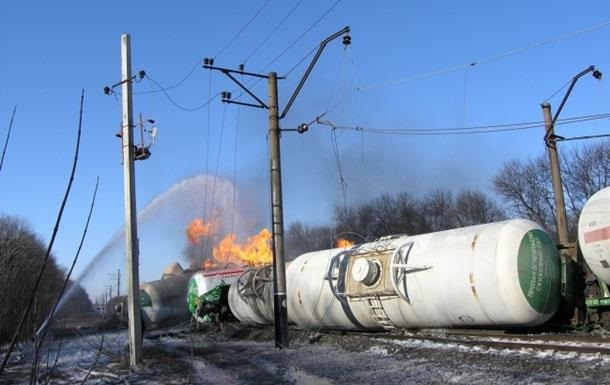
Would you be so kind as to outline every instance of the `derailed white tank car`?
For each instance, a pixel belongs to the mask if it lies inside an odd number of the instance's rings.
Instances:
[[[229,307],[233,315],[243,323],[260,324],[272,323],[274,319],[273,294],[273,284],[272,270],[271,266],[260,266],[246,269],[229,288],[228,301]]]
[[[550,319],[557,309],[560,298],[560,262],[557,248],[548,235],[536,224],[528,220],[519,219],[421,235],[391,237],[345,249],[323,250],[302,255],[287,265],[286,274],[289,321],[305,328],[317,328],[365,330],[400,328],[446,327],[523,327],[540,325]],[[270,323],[273,319],[272,284],[268,273],[245,276],[233,285],[229,293],[229,304],[234,315],[243,322]]]
[[[187,284],[193,272],[192,270],[185,270],[177,263],[173,263],[164,270],[162,279],[140,284],[140,296],[142,320],[146,329],[177,325],[190,319],[190,313],[185,305],[184,300],[187,290]]]
[[[584,205],[580,215],[578,227],[578,240],[582,254],[587,264],[595,275],[603,281],[606,285],[610,285],[610,187],[606,187],[593,195]]]
[[[585,269],[584,295],[587,312],[586,317],[588,322],[602,325],[610,331],[610,187],[606,187],[591,196],[582,209],[579,220],[578,229],[578,243],[583,258],[593,274],[591,274]]]

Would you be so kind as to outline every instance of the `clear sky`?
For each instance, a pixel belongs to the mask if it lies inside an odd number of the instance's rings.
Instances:
[[[224,104],[217,98],[205,104],[221,90],[235,91],[235,85],[221,73],[202,69],[201,59],[212,56],[217,66],[235,68],[243,62],[247,71],[288,75],[279,82],[280,108],[284,107],[312,56],[307,56],[323,39],[349,25],[352,44],[345,50],[339,38],[329,44],[281,126],[288,129],[328,112],[322,119],[336,126],[359,127],[367,130],[332,130],[329,125],[312,124],[306,135],[284,132],[282,142],[285,223],[330,224],[334,207],[404,190],[418,196],[434,188],[478,188],[491,192],[491,179],[505,161],[536,156],[543,152],[542,127],[500,133],[426,136],[374,134],[369,129],[418,129],[427,130],[542,121],[541,103],[591,64],[610,75],[610,10],[607,2],[529,1],[310,1],[287,0],[215,1],[56,1],[4,0],[0,1],[0,142],[3,146],[14,105],[18,108],[0,179],[0,212],[24,218],[48,242],[68,179],[75,144],[80,91],[86,89],[81,150],[75,181],[53,252],[61,264],[69,267],[81,235],[97,176],[101,177],[98,197],[77,273],[108,243],[123,225],[123,179],[119,138],[115,137],[121,118],[120,95],[103,95],[102,88],[120,81],[120,33],[131,34],[133,71],[143,70],[163,88],[182,83],[167,91],[173,102],[148,78],[134,85],[134,112],[157,121],[158,135],[150,159],[136,164],[137,206],[141,210],[162,195],[162,208],[155,207],[140,229],[143,280],[158,278],[162,265],[181,258],[186,224],[212,206],[232,207],[233,185],[241,212],[236,218],[243,237],[270,222],[266,134],[267,110]],[[606,83],[588,75],[579,81],[560,117],[564,118],[609,113],[610,107]],[[564,136],[608,133],[608,119],[557,127],[557,133]],[[264,80],[251,86],[253,92],[266,102],[268,88]],[[123,266],[119,259],[97,273],[103,277],[114,268]],[[565,88],[548,101],[556,108],[565,92]],[[179,183],[186,190],[175,194],[166,192]],[[217,203],[193,205],[212,195]],[[193,179],[206,173],[218,179]],[[561,149],[583,143],[565,142]]]

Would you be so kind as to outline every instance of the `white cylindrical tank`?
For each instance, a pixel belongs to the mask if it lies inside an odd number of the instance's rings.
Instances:
[[[246,270],[230,288],[228,295],[229,308],[234,316],[243,323],[266,324],[273,323],[274,319],[273,282],[272,276],[273,270],[271,266],[254,267]]]
[[[593,273],[605,283],[610,285],[610,187],[606,187],[596,193],[587,201],[582,210],[580,215],[578,227],[578,236],[579,244],[583,257]]]
[[[340,329],[375,329],[436,327],[535,326],[545,322],[557,311],[560,295],[560,261],[555,245],[546,233],[536,224],[528,220],[513,220],[415,236],[390,237],[348,249],[332,249],[304,254],[293,261],[286,269],[286,274],[289,321],[304,327],[320,327]]]
[[[184,304],[184,298],[187,288],[187,283],[191,274],[185,273],[181,275],[167,275],[160,280],[144,283],[140,285],[140,297],[143,320],[147,328],[151,328],[175,325],[188,320],[190,315],[187,308]]]

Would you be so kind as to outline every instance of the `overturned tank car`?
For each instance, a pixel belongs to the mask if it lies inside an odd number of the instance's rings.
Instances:
[[[558,251],[553,241],[542,228],[530,220],[518,219],[420,235],[388,237],[348,248],[338,248],[302,254],[286,267],[288,321],[306,328],[320,328],[354,330],[378,330],[400,328],[452,327],[527,327],[543,324],[553,316],[560,302],[560,261]],[[273,287],[271,267],[248,270],[229,289],[229,305],[233,314],[244,323],[273,323]]]

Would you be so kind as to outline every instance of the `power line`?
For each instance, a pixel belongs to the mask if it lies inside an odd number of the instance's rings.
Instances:
[[[597,135],[590,135],[582,136],[567,138],[556,138],[556,141],[570,141],[574,140],[591,139],[599,138],[610,137],[610,134],[601,134]]]
[[[233,156],[233,181],[232,202],[231,225],[231,233],[234,233],[234,229],[236,208],[236,202],[237,180],[237,170],[238,148],[238,137],[240,122],[240,117],[241,107],[242,106],[238,105],[236,116],[236,121],[234,141]]]
[[[573,32],[565,34],[546,40],[499,54],[471,62],[452,66],[412,76],[408,77],[400,78],[396,80],[380,82],[359,88],[359,90],[365,90],[400,84],[405,82],[455,71],[457,70],[471,67],[491,61],[500,59],[549,44],[575,36],[610,26],[610,21],[605,22]]]
[[[160,89],[156,90],[142,91],[138,92],[133,92],[134,95],[152,94],[156,93],[163,92],[176,88],[183,84],[195,71],[200,66],[201,62],[202,61],[198,60],[190,71],[178,82],[170,86],[165,87],[161,87],[159,86]]]
[[[209,216],[207,216],[208,187],[209,179],[209,154],[210,154],[211,110],[208,103],[207,114],[207,122],[205,142],[204,183],[202,220],[205,221],[207,219],[210,224],[213,219],[213,210],[211,207]],[[204,242],[200,242],[200,266],[203,266],[204,252],[208,250],[210,243],[210,237],[206,237]],[[209,73],[208,82],[208,98],[211,102],[212,77],[211,73]]]
[[[132,94],[136,95],[149,94],[153,93],[164,92],[178,87],[183,84],[186,80],[192,76],[192,75],[201,64],[201,60],[198,60],[189,72],[178,82],[170,86],[162,87],[157,84],[159,88],[158,90],[135,92]],[[245,30],[259,15],[262,11],[268,4],[271,0],[267,0],[257,11],[251,18],[225,46],[213,57],[216,58],[232,45],[234,42]],[[191,109],[180,106],[176,103],[168,96],[169,100],[179,108],[187,110],[195,110],[200,108]],[[206,106],[204,105],[199,107],[202,108]],[[210,100],[208,103],[212,101]]]
[[[284,76],[287,77],[299,66],[309,57],[318,49],[318,46],[317,45],[314,47],[301,59],[289,70],[288,70]]]
[[[356,126],[349,126],[335,125],[327,121],[323,121],[318,118],[316,121],[319,124],[331,126],[333,130],[348,130],[357,131],[370,134],[395,135],[416,136],[464,135],[482,134],[497,133],[524,130],[534,128],[541,128],[545,126],[544,121],[501,124],[480,126],[449,128],[423,129],[375,129]],[[590,115],[561,119],[555,125],[564,125],[581,123],[590,121],[610,118],[610,113]]]
[[[288,51],[305,36],[335,8],[342,0],[337,0],[320,16],[298,37],[282,51],[272,60],[266,65],[261,69],[257,72],[262,73],[273,64]],[[320,46],[315,46],[314,48],[290,69],[286,75],[287,76],[293,71],[315,51]],[[250,83],[246,83],[246,87],[252,87],[258,84],[263,78],[258,78]],[[240,90],[239,88],[235,88],[230,93],[234,93]],[[244,95],[243,91],[237,96],[240,97]]]
[[[197,111],[209,105],[214,100],[220,96],[220,92],[216,94],[204,103],[193,107],[187,107],[180,104],[173,99],[167,91],[179,86],[187,80],[194,72],[198,67],[200,63],[198,61],[191,71],[179,82],[169,87],[164,87],[159,83],[153,79],[147,74],[144,75],[159,88],[155,90],[139,92],[138,94],[145,94],[162,92],[174,106],[181,110],[189,112]],[[342,0],[337,0],[320,16],[298,37],[294,41],[278,54],[275,58],[262,68],[259,72],[263,72],[280,58],[305,36],[331,12]],[[219,53],[214,56],[216,58],[228,48],[247,27],[247,26],[253,22],[270,0],[267,0],[259,10],[255,14]],[[289,70],[288,74],[298,67],[304,61],[317,49],[317,45],[311,51]],[[260,78],[247,85],[250,87],[254,86],[260,82],[263,78]],[[237,88],[230,92],[236,92],[240,89]],[[292,11],[285,17],[286,20]],[[293,10],[297,8],[295,6]],[[301,3],[300,1],[297,6]]]
[[[167,98],[173,105],[183,111],[192,112],[197,111],[209,105],[212,101],[220,96],[220,93],[218,93],[208,99],[207,101],[200,105],[193,107],[187,107],[183,106],[178,103],[168,94],[167,89],[161,86],[158,82],[153,79],[147,74],[145,74],[145,77],[155,84],[159,89]],[[147,91],[150,92],[152,91]]]
[[[299,0],[297,4],[291,9],[277,25],[263,40],[243,61],[244,65],[265,43],[266,43],[283,24],[298,7],[302,4],[303,0]]]
[[[341,194],[342,194],[343,202],[344,207],[347,207],[347,188],[345,180],[342,169],[341,160],[338,142],[336,136],[336,130],[332,128],[331,133],[331,143],[336,162],[338,172]]]
[[[221,55],[224,51],[232,45],[235,41],[246,29],[259,15],[268,4],[269,4],[270,0],[266,0],[264,4],[260,7],[247,23],[241,28],[225,46],[215,55],[212,57],[216,58]]]
[[[550,96],[545,99],[541,104],[543,104],[551,99],[568,86],[573,80],[571,79],[568,81],[558,89]]]
[[[350,61],[352,67],[352,71],[355,83],[356,83],[357,88],[360,88],[360,84],[359,79],[354,62],[354,60],[351,51],[350,46],[348,46],[346,47]]]
[[[219,171],[220,161],[222,152],[223,136],[225,127],[226,109],[227,105],[224,104],[223,108],[221,124],[219,140],[217,155],[216,163],[214,171],[214,180],[212,186],[211,202],[210,213],[210,217],[212,217],[214,210],[215,198],[217,182]]]
[[[342,0],[336,0],[321,16],[308,27],[305,31],[277,56],[258,72],[263,72],[295,45],[299,41],[305,36],[335,8]]]

